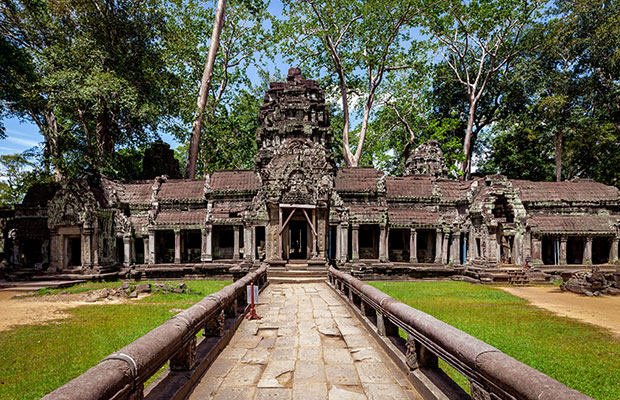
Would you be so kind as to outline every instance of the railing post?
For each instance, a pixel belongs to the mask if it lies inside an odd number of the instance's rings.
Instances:
[[[374,308],[369,305],[369,304],[362,300],[360,300],[360,308],[361,314],[367,317],[375,316],[376,314]]]
[[[419,342],[414,339],[415,338],[408,333],[406,344],[406,360],[407,366],[411,369],[426,368],[430,368],[434,369],[438,368],[438,359],[436,355],[431,352]]]
[[[222,337],[224,334],[224,323],[225,319],[224,310],[221,310],[215,317],[206,321],[204,329],[204,336],[209,337]]]
[[[174,354],[170,360],[170,369],[174,371],[184,371],[191,370],[196,364],[196,345],[197,341],[195,335],[180,349]]]
[[[141,384],[136,384],[134,388],[131,393],[127,396],[127,400],[143,400],[144,398],[144,383],[139,383]]]
[[[381,312],[377,311],[377,331],[380,336],[398,336],[398,326],[397,326],[387,319],[385,317]]]
[[[489,391],[484,388],[480,386],[475,382],[471,381],[471,396],[472,400],[490,400],[492,399],[490,394]]]

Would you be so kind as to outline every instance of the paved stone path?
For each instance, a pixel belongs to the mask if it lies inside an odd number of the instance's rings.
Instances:
[[[244,321],[229,344],[212,365],[195,388],[189,399],[312,399],[352,399],[421,399],[402,372],[397,368],[338,296],[324,283],[269,285],[261,295],[257,312],[263,319],[256,321]]]

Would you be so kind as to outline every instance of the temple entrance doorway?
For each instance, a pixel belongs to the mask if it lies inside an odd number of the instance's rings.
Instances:
[[[75,237],[67,237],[67,256],[68,254],[67,262],[67,267],[71,267],[80,266],[82,262],[81,261],[81,240],[79,236]]]
[[[288,255],[287,259],[299,260],[307,259],[307,229],[308,229],[306,221],[298,220],[291,220],[288,225],[288,247],[286,251]]]

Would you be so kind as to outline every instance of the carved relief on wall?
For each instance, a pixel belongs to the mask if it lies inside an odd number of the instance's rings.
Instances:
[[[85,223],[92,224],[95,218],[95,213],[98,206],[96,201],[86,181],[82,180],[70,180],[62,183],[62,187],[48,204],[48,213],[49,211],[48,226],[51,228],[61,226],[81,225]]]

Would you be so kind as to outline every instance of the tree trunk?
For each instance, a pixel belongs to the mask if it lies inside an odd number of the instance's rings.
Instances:
[[[58,128],[56,118],[53,110],[45,110],[44,113],[45,123],[45,127],[40,127],[41,131],[45,137],[47,157],[51,160],[51,164],[54,170],[54,178],[57,183],[64,179],[64,175],[60,163],[61,158],[59,153],[58,144]]]
[[[114,142],[109,127],[109,120],[106,107],[105,106],[103,112],[97,116],[96,122],[95,137],[96,142],[95,161],[97,166],[99,167],[103,166],[107,157],[113,152],[114,146]]]
[[[472,135],[475,116],[476,102],[471,102],[469,111],[468,116],[467,126],[464,141],[463,148],[463,152],[465,156],[461,169],[464,174],[463,175],[462,179],[467,180],[471,179],[471,153]]]
[[[557,183],[562,181],[561,175],[562,171],[562,144],[564,132],[561,129],[554,137],[555,151],[556,178]]]
[[[197,158],[200,144],[200,139],[202,127],[202,122],[206,105],[212,75],[216,56],[219,45],[220,37],[224,22],[225,4],[225,0],[218,0],[213,30],[206,63],[201,81],[201,85],[197,102],[197,109],[191,135],[185,174],[185,178],[191,179],[195,178]]]

